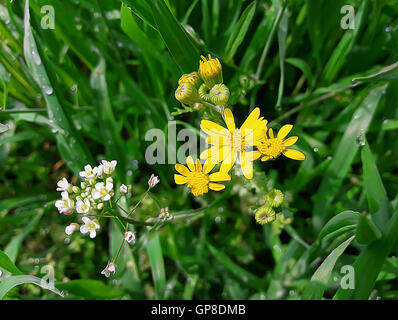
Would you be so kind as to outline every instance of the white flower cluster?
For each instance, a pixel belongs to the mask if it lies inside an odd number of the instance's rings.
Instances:
[[[83,181],[80,183],[80,188],[69,183],[66,178],[61,179],[57,184],[57,191],[61,191],[61,200],[56,200],[55,205],[59,213],[69,215],[76,212],[83,215],[82,220],[84,224],[80,226],[74,222],[65,228],[66,234],[70,235],[79,229],[82,234],[89,234],[90,238],[96,237],[96,232],[100,227],[97,220],[91,220],[85,215],[95,215],[104,208],[104,203],[110,200],[114,195],[114,187],[113,180],[111,176],[115,170],[117,164],[116,160],[110,161],[102,160],[99,166],[92,168],[89,164],[85,166],[83,171],[79,174]]]

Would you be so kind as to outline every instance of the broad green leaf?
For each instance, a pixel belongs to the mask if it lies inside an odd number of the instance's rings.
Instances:
[[[238,23],[234,27],[233,31],[229,39],[224,52],[224,59],[227,63],[232,62],[235,54],[245,37],[254,15],[256,7],[256,3],[252,2],[244,11],[239,19]]]
[[[345,241],[332,251],[322,263],[315,272],[311,278],[310,282],[303,292],[302,298],[306,300],[310,299],[313,300],[317,300],[321,299],[332,274],[333,269],[336,263],[338,258],[342,255],[344,251],[355,237],[353,236]]]
[[[338,259],[343,253],[355,236],[352,236],[341,244],[331,252],[328,256],[318,268],[313,275],[310,282],[307,286],[302,295],[302,299],[306,299],[317,300],[322,298],[325,289],[328,283],[332,273],[334,267]]]
[[[34,284],[44,289],[49,290],[61,296],[62,297],[64,297],[64,294],[57,289],[57,288],[49,286],[48,282],[47,282],[40,278],[30,275],[14,275],[0,281],[0,299],[3,299],[6,294],[13,288],[19,285],[26,284]]]
[[[362,215],[358,223],[356,234],[356,239],[359,244],[369,244],[374,241],[381,238],[382,237],[382,233],[381,232],[377,226],[373,221],[369,215]]]
[[[0,267],[10,272],[10,273],[18,275],[22,274],[22,273],[15,265],[11,260],[4,252],[0,250]]]
[[[41,58],[35,41],[32,32],[30,23],[29,0],[26,0],[25,4],[24,27],[24,53],[25,59],[32,76],[40,87],[48,110],[49,119],[55,122],[62,129],[56,133],[57,144],[64,158],[68,164],[76,173],[80,171],[83,166],[90,162],[89,160],[91,157],[83,141],[67,117],[57,97],[51,84]]]
[[[153,17],[155,21],[157,29],[161,35],[165,43],[176,63],[183,73],[189,73],[198,69],[199,52],[198,50],[181,25],[172,14],[163,0],[150,0],[147,2],[151,9]]]
[[[322,241],[323,239],[331,234],[335,234],[339,230],[347,231],[350,230],[355,230],[360,218],[360,214],[358,212],[350,211],[344,211],[332,217],[325,225],[320,232],[318,237],[318,241]]]
[[[368,299],[373,289],[378,276],[385,260],[388,256],[393,248],[396,248],[397,243],[398,225],[398,212],[395,211],[388,223],[382,238],[373,242],[364,249],[364,250],[355,261],[354,265],[353,265],[355,273],[355,288],[352,290],[339,288],[333,299],[342,300],[354,300],[352,299],[363,300]]]
[[[160,242],[159,235],[157,235],[148,241],[146,248],[152,272],[152,276],[154,283],[156,295],[156,299],[163,299],[165,291],[166,279],[164,262],[162,250]]]
[[[337,195],[342,182],[350,170],[351,164],[356,154],[359,149],[359,145],[357,141],[358,136],[366,132],[368,128],[382,96],[385,85],[374,88],[373,90],[365,89],[360,93],[361,97],[366,96],[355,111],[351,120],[348,124],[342,137],[335,151],[329,166],[323,176],[321,184],[315,198],[313,213],[313,225],[316,230],[320,230],[328,216],[331,204],[333,200]]]
[[[370,212],[373,220],[382,232],[386,227],[389,220],[391,216],[391,210],[386,191],[382,181],[373,156],[370,147],[365,138],[363,138],[365,144],[366,145],[362,147],[361,154],[363,169],[364,184]]]
[[[94,280],[72,280],[67,282],[57,284],[57,287],[62,290],[65,290],[68,294],[73,295],[79,296],[88,299],[112,299],[119,298],[125,294],[123,291],[112,288],[106,285],[102,281]]]

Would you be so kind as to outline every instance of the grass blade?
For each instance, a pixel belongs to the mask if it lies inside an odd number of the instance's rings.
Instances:
[[[165,269],[162,251],[160,240],[158,234],[149,241],[146,247],[151,268],[153,280],[155,288],[156,295],[156,299],[163,299],[165,291],[166,280]]]
[[[245,37],[252,20],[255,12],[256,6],[255,2],[252,2],[244,11],[239,19],[238,23],[235,26],[226,46],[224,53],[224,60],[228,63],[233,62],[233,58]]]
[[[315,200],[313,214],[313,225],[316,230],[320,230],[328,216],[331,204],[336,195],[343,180],[349,171],[352,162],[359,148],[356,138],[367,130],[386,86],[379,86],[372,90],[366,89],[361,93],[362,96],[366,95],[354,114],[346,129],[344,134],[338,145],[333,158],[323,177],[319,190],[316,195]]]
[[[331,252],[328,256],[318,268],[313,275],[310,282],[307,286],[302,295],[302,299],[308,300],[309,299],[314,300],[321,299],[325,290],[332,273],[334,267],[338,259],[343,253],[355,236],[352,236],[341,244]]]

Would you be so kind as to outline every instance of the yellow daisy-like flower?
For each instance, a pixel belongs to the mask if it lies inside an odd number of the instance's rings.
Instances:
[[[289,133],[293,127],[293,125],[284,125],[279,131],[275,138],[271,127],[268,131],[269,138],[267,135],[266,130],[263,131],[263,137],[259,141],[260,143],[256,145],[262,156],[261,161],[273,160],[282,154],[289,158],[296,160],[304,160],[305,156],[302,152],[295,150],[286,148],[293,145],[298,140],[298,136],[292,136],[285,140],[284,139]]]
[[[200,68],[199,66],[200,75],[203,80],[208,88],[211,89],[214,85],[223,83],[222,68],[220,61],[219,62],[218,58],[213,59],[209,53],[207,60],[205,56],[201,56],[202,60],[200,62]]]
[[[209,161],[204,162],[203,168],[199,159],[197,159],[195,164],[193,159],[190,155],[187,159],[187,163],[188,169],[185,165],[177,164],[175,166],[176,171],[181,174],[175,174],[174,177],[176,184],[186,184],[190,188],[192,193],[195,197],[200,196],[208,192],[209,189],[216,191],[224,190],[225,185],[219,184],[214,182],[224,181],[228,181],[232,178],[225,172],[218,172],[210,174],[208,173],[216,166]]]
[[[209,135],[206,140],[208,144],[214,145],[200,154],[200,159],[208,159],[213,163],[223,162],[219,171],[227,172],[231,169],[239,155],[241,169],[245,177],[249,179],[253,178],[253,166],[252,162],[261,156],[260,151],[247,151],[246,149],[257,145],[261,136],[262,131],[267,129],[267,120],[260,118],[260,108],[254,109],[242,125],[240,129],[236,128],[233,115],[230,109],[226,108],[224,112],[224,116],[227,127],[227,129],[211,121],[205,120],[201,120],[201,128],[205,133]]]

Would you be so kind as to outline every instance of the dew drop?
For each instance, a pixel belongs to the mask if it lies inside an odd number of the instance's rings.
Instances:
[[[34,50],[31,51],[33,60],[35,64],[39,66],[40,64],[41,66],[41,59],[37,52]]]
[[[215,219],[215,221],[217,224],[221,222],[221,220],[222,220],[220,216],[217,216]]]
[[[51,86],[43,85],[42,88],[45,94],[47,95],[51,95],[53,92],[53,88]]]
[[[388,27],[386,27],[385,30],[385,32],[390,32],[392,30]]]
[[[320,150],[316,147],[314,147],[313,150],[314,152],[318,152]]]
[[[366,142],[364,140],[362,135],[358,135],[360,136],[357,136],[356,141],[357,139],[357,144],[361,147],[365,146],[366,144]]]

